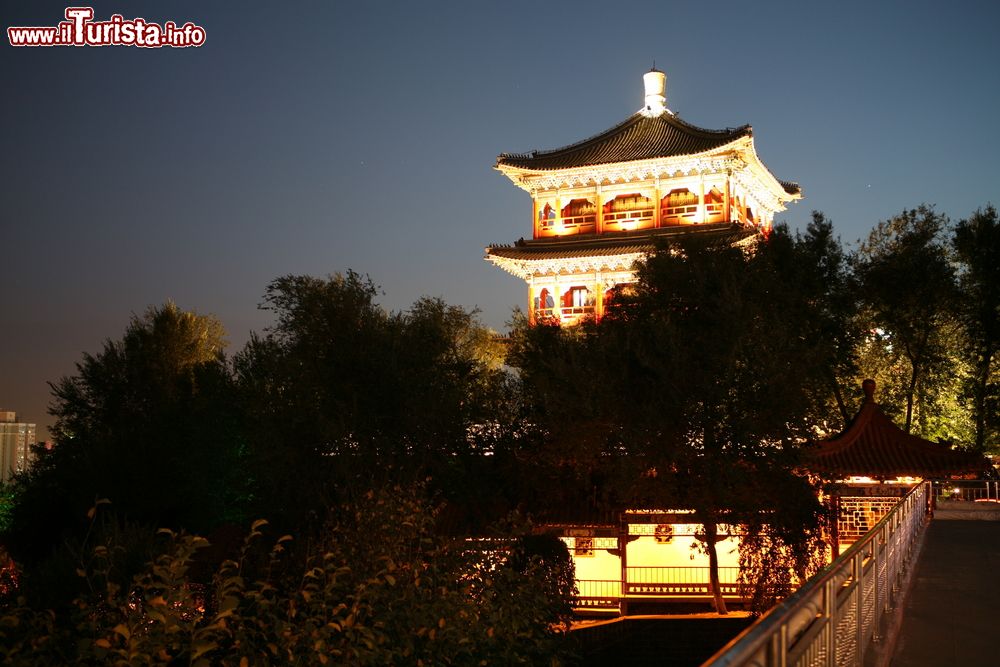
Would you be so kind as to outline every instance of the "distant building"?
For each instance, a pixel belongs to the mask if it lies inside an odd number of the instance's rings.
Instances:
[[[36,441],[36,424],[18,422],[16,413],[12,411],[0,411],[0,482],[5,483],[9,481],[15,473],[26,469],[31,461],[31,447]]]
[[[572,324],[587,316],[600,318],[613,287],[635,282],[634,263],[663,243],[692,234],[719,238],[736,244],[770,232],[774,214],[802,196],[798,184],[778,180],[757,157],[750,125],[722,130],[708,130],[689,124],[666,107],[664,73],[654,70],[645,74],[645,106],[620,124],[596,136],[560,149],[519,154],[501,154],[495,168],[532,196],[531,239],[486,248],[486,260],[527,282],[528,310],[530,319]]]

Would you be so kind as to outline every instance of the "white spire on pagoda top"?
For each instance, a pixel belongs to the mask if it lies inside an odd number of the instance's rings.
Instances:
[[[664,112],[673,114],[665,105],[666,100],[665,95],[666,74],[654,68],[643,75],[643,79],[645,92],[645,103],[642,113],[647,116],[652,117],[656,117],[661,116]]]

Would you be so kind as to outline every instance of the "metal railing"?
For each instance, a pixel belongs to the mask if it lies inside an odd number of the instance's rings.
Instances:
[[[1000,502],[1000,481],[992,480],[952,480],[948,481],[934,481],[933,486],[933,492],[935,500],[955,500],[977,502]]]
[[[922,483],[915,488],[865,536],[783,602],[762,617],[706,662],[702,667],[788,667],[840,667],[864,664],[866,655],[871,657],[894,611],[903,577],[925,527],[930,494],[930,483]]]

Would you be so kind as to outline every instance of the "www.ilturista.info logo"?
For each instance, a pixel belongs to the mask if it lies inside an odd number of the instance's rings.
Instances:
[[[170,47],[174,48],[199,47],[205,43],[207,33],[203,27],[187,22],[180,27],[173,21],[167,21],[162,25],[137,18],[126,20],[122,15],[114,14],[106,21],[93,21],[94,11],[92,7],[68,7],[65,11],[66,20],[53,27],[8,27],[7,32],[10,44],[15,47],[90,46],[135,46],[145,48]]]

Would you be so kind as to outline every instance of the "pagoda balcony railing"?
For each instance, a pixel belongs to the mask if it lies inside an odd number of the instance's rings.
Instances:
[[[626,574],[625,595],[668,596],[703,596],[711,594],[710,583],[710,571],[708,567],[698,566],[628,566]],[[737,580],[740,567],[719,567],[720,587],[724,596],[739,596],[739,587]]]
[[[576,580],[577,594],[574,605],[578,608],[597,609],[619,609],[622,589],[621,580]]]
[[[661,212],[662,217],[665,221],[671,218],[690,217],[696,215],[698,211],[699,206],[696,202],[695,204],[687,205],[664,207]]]
[[[561,222],[564,227],[591,226],[596,224],[596,214],[584,214],[584,215],[561,217]]]
[[[921,537],[926,527],[931,490],[928,482],[915,486],[875,527],[793,594],[762,617],[713,656],[701,667],[784,667],[788,665],[808,665],[818,667],[840,667],[871,664],[889,621],[898,610],[901,586],[917,552]]]
[[[648,209],[630,210],[615,212],[605,213],[603,217],[604,224],[617,224],[640,221],[652,220],[654,216],[654,209]]]
[[[538,308],[533,311],[534,317],[539,320],[549,319],[558,317],[561,318],[576,318],[585,315],[595,313],[595,308],[592,304],[585,306],[572,306],[556,308]]]

